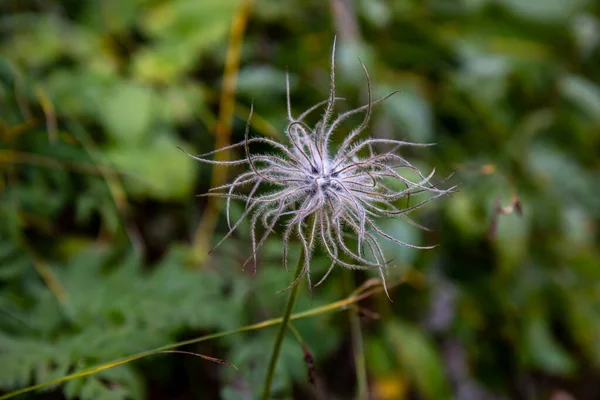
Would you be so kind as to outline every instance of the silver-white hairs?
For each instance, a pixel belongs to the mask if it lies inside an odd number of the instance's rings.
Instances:
[[[372,106],[385,100],[396,92],[377,100],[372,99],[370,78],[365,66],[361,63],[365,73],[368,91],[368,104],[335,116],[334,103],[342,98],[336,97],[334,68],[335,62],[335,39],[331,60],[331,87],[328,99],[311,107],[296,118],[292,115],[289,82],[286,78],[288,124],[285,130],[287,145],[268,138],[249,138],[249,124],[253,111],[251,107],[244,141],[197,156],[187,155],[202,162],[226,165],[248,165],[249,169],[230,183],[213,189],[203,196],[225,197],[227,201],[226,213],[229,230],[215,248],[230,236],[243,221],[249,218],[251,227],[252,253],[244,265],[252,260],[256,272],[256,255],[278,224],[284,225],[283,242],[283,264],[287,268],[289,239],[294,232],[301,243],[305,261],[301,275],[290,286],[297,284],[303,276],[307,276],[310,288],[310,260],[316,246],[320,245],[330,258],[331,263],[325,275],[316,283],[320,285],[336,265],[354,269],[376,269],[381,277],[387,295],[383,270],[387,265],[379,240],[419,249],[428,249],[435,246],[417,246],[405,243],[385,233],[375,223],[376,219],[400,217],[415,226],[424,228],[405,215],[427,202],[451,192],[454,188],[442,189],[438,186],[444,182],[432,183],[434,171],[428,175],[423,174],[405,158],[394,153],[404,146],[430,146],[391,139],[358,139],[370,121]],[[350,133],[333,152],[330,148],[330,140],[336,129],[345,119],[356,113],[365,113],[362,123]],[[238,160],[218,161],[206,158],[220,151],[236,148],[244,149],[244,157]],[[241,217],[233,224],[230,217],[230,203],[232,199],[244,200],[245,208]],[[395,202],[421,193],[430,193],[430,197],[414,205],[399,208]],[[323,106],[326,111],[313,129],[304,122],[306,116]],[[270,146],[272,151],[264,154],[254,154],[249,149],[255,142]],[[376,153],[373,146],[383,144],[391,148],[388,152]],[[419,178],[412,181],[399,173],[404,168]],[[263,235],[257,237],[256,230],[262,223]],[[246,186],[248,194],[239,191]],[[266,186],[269,190],[263,193],[261,189]]]

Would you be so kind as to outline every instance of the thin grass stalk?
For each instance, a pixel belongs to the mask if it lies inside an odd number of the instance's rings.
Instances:
[[[349,316],[351,332],[353,353],[356,378],[357,379],[355,400],[368,400],[369,396],[368,379],[367,375],[364,345],[358,307],[355,305],[349,306]],[[352,290],[354,285],[353,279],[354,275],[353,271],[349,270],[344,270],[344,280],[346,291]]]
[[[297,298],[300,285],[297,283],[291,287],[285,310],[282,316],[282,320],[275,340],[263,388],[263,392],[261,398],[264,400],[269,400],[270,396],[272,383],[274,376],[276,367],[284,337],[287,330],[289,321]],[[305,262],[305,252],[301,251],[294,275],[294,282],[299,278],[303,271]]]
[[[231,28],[223,78],[223,89],[221,93],[219,104],[219,116],[216,126],[215,147],[220,148],[228,146],[230,142],[235,104],[235,92],[237,85],[242,44],[247,23],[253,4],[253,0],[245,0],[240,5],[238,11],[233,19]],[[193,239],[195,251],[192,262],[198,266],[202,265],[206,257],[215,228],[220,210],[220,202],[215,198],[209,198]],[[213,170],[211,180],[211,187],[221,186],[226,180],[226,169],[221,165],[216,165]],[[229,161],[229,151],[223,151],[216,156],[219,161]]]

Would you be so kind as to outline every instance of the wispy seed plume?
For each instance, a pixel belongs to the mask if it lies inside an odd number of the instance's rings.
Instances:
[[[306,276],[311,287],[310,264],[311,256],[316,246],[320,245],[331,260],[328,270],[315,286],[323,282],[336,265],[353,269],[376,269],[385,285],[384,270],[388,265],[380,243],[384,239],[403,246],[421,249],[429,249],[436,246],[418,246],[402,242],[381,230],[376,223],[378,219],[399,217],[416,226],[422,227],[408,217],[409,213],[426,203],[450,192],[454,188],[442,189],[431,181],[435,170],[426,176],[396,151],[408,146],[422,147],[431,145],[389,139],[359,138],[370,122],[372,107],[395,94],[372,101],[369,75],[363,63],[368,91],[368,101],[366,105],[334,116],[334,107],[337,100],[335,86],[335,39],[331,60],[331,85],[329,98],[311,107],[295,118],[291,113],[289,78],[286,79],[288,125],[285,130],[286,144],[264,137],[249,137],[249,124],[252,114],[252,107],[246,129],[244,141],[200,155],[187,155],[201,162],[226,165],[247,165],[249,170],[235,178],[231,183],[213,188],[205,196],[225,197],[227,220],[229,230],[215,248],[231,236],[244,220],[249,220],[251,231],[252,253],[244,265],[252,261],[255,269],[257,253],[277,225],[283,225],[283,263],[287,270],[289,240],[293,234],[300,240],[305,257],[303,271],[290,287]],[[341,123],[351,116],[364,112],[362,123],[351,131],[334,150],[330,145],[332,136]],[[207,158],[217,152],[242,147],[246,157],[231,161],[217,161]],[[230,200],[243,200],[246,206],[241,217],[232,223],[230,216]],[[428,198],[411,206],[402,208],[397,206],[398,201],[422,193],[430,193]],[[305,122],[306,117],[321,107],[325,108],[322,118],[313,128]],[[251,146],[258,143],[272,147],[272,152],[261,154],[252,153]],[[408,179],[400,173],[410,170],[418,179]],[[378,153],[373,150],[375,146],[387,147],[389,151]],[[265,229],[261,236],[256,234],[260,226]]]

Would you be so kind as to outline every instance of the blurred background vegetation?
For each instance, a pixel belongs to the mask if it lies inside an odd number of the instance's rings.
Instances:
[[[352,399],[356,384],[354,345],[363,340],[371,399],[599,399],[600,390],[600,3],[592,0],[255,0],[2,0],[0,8],[0,394],[175,341],[229,329],[281,315],[286,296],[274,294],[292,280],[281,264],[281,247],[276,236],[260,255],[257,275],[240,267],[250,252],[246,225],[208,258],[205,251],[228,231],[218,207],[194,196],[226,178],[222,171],[192,161],[176,147],[198,154],[242,138],[250,103],[254,102],[253,134],[280,137],[285,123],[285,70],[290,70],[295,113],[327,97],[329,57],[334,34],[338,36],[337,81],[345,110],[365,103],[366,91],[359,56],[369,70],[377,96],[400,88],[401,92],[376,108],[370,135],[438,144],[405,154],[418,165],[433,167],[461,185],[458,192],[420,210],[414,216],[433,230],[423,233],[400,220],[384,221],[386,229],[402,240],[418,244],[440,244],[434,251],[420,251],[392,246],[385,248],[395,265],[388,280],[405,278],[392,292],[393,304],[380,294],[361,302],[359,337],[348,311],[305,319],[294,324],[314,360],[314,371],[309,371],[301,345],[290,334],[284,344],[274,384],[279,398]],[[178,354],[155,355],[30,395],[42,399],[252,399],[260,388],[276,329],[270,328],[185,347],[189,351],[226,359],[241,370]],[[304,286],[295,310],[306,310],[343,298],[372,276],[338,269],[311,295]],[[312,268],[322,275],[329,263],[318,253]]]

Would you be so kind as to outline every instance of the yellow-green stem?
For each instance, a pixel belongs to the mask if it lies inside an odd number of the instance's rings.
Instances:
[[[290,292],[284,313],[282,317],[282,321],[279,328],[271,355],[267,373],[264,384],[261,398],[264,400],[269,400],[271,391],[271,387],[275,371],[281,348],[290,317],[293,311],[294,305],[296,301],[300,284],[298,282],[290,288]],[[300,276],[303,270],[305,261],[305,256],[304,252],[301,252],[294,276],[294,281]]]

